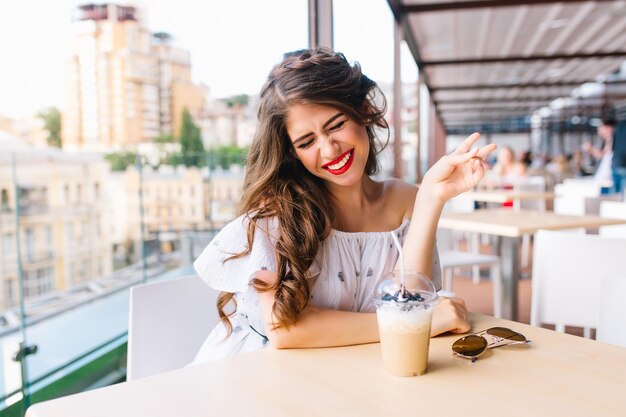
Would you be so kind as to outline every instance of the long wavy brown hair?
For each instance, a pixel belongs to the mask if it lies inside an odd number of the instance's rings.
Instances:
[[[334,215],[330,203],[330,196],[322,180],[308,172],[296,156],[294,148],[286,130],[285,122],[289,106],[294,104],[309,103],[332,106],[366,128],[369,139],[370,148],[364,174],[373,175],[378,169],[377,154],[383,149],[389,138],[388,125],[384,118],[387,103],[376,83],[363,74],[358,63],[350,64],[343,54],[322,47],[285,54],[283,61],[274,67],[261,91],[257,127],[248,156],[243,196],[239,208],[239,215],[245,214],[249,220],[247,234],[247,249],[226,261],[250,255],[257,223],[262,218],[276,217],[278,221],[278,236],[275,245],[278,279],[272,286],[255,277],[250,283],[260,292],[277,290],[272,312],[274,328],[293,325],[308,304],[311,293],[311,281],[317,276],[310,276],[309,270],[323,240],[327,238],[334,221]],[[231,292],[221,292],[217,302],[220,317],[231,334],[232,328],[229,318],[234,312],[226,313],[225,308],[234,296]],[[385,144],[378,140],[376,133],[377,127],[387,132]]]

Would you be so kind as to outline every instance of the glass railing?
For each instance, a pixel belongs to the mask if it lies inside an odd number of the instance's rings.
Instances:
[[[2,354],[0,365],[0,415],[23,415],[25,409],[34,402],[124,380],[129,292],[131,286],[155,280],[168,279],[192,273],[191,263],[219,229],[234,218],[242,190],[246,149],[223,148],[197,153],[163,152],[155,148],[155,153],[94,155],[65,153],[59,150],[22,147],[0,158],[0,194],[2,198],[0,214],[0,274],[2,281],[0,304],[0,339]]]

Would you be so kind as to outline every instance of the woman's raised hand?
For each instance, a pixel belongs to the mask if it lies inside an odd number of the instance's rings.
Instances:
[[[478,141],[480,134],[476,132],[467,138],[454,152],[441,158],[426,172],[420,188],[427,188],[433,197],[438,199],[442,203],[454,197],[475,187],[483,177],[488,166],[485,161],[486,157],[496,148],[496,144],[490,144],[481,148],[472,146]]]

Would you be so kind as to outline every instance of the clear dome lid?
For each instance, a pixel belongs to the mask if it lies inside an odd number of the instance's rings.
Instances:
[[[404,271],[404,286],[402,284],[400,271],[395,271],[385,275],[383,280],[378,287],[376,297],[377,303],[392,302],[403,304],[422,305],[432,305],[436,303],[438,299],[437,293],[434,284],[428,277],[423,274],[412,271]]]

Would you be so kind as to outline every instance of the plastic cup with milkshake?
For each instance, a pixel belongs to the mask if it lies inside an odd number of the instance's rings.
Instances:
[[[432,281],[422,274],[409,271],[396,271],[387,275],[379,287],[375,302],[377,309],[377,315],[383,363],[386,369],[393,374],[400,376],[416,376],[427,372],[431,324],[433,307],[438,302],[438,297]]]

